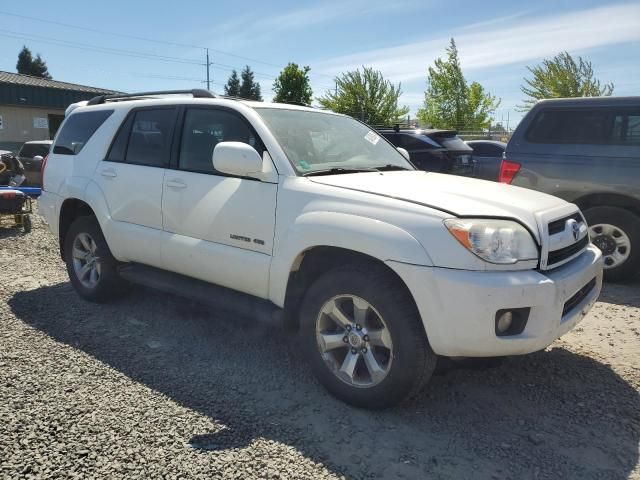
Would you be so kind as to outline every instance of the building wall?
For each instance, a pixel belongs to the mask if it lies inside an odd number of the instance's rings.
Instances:
[[[52,108],[22,107],[0,105],[0,116],[2,120],[0,131],[0,149],[15,150],[26,141],[51,139],[55,131],[51,131],[52,123],[50,115],[54,115],[58,118],[64,115],[64,109]]]

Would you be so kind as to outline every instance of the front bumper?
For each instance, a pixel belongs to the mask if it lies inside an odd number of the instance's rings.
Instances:
[[[387,263],[404,281],[414,297],[432,348],[438,355],[476,357],[499,356],[525,354],[543,349],[575,326],[588,312],[598,298],[602,285],[602,256],[600,250],[591,244],[581,255],[563,266],[550,271],[541,272],[533,270],[503,272],[469,271],[411,265],[391,261]],[[530,307],[529,319],[521,334],[498,337],[495,332],[495,317],[497,310]],[[595,286],[578,302],[570,302],[573,307],[564,312],[566,303],[595,277]]]

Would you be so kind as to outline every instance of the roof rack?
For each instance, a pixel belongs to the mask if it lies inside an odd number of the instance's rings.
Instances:
[[[191,89],[189,90],[173,90],[157,91],[141,92],[125,94],[114,94],[97,96],[88,101],[87,105],[95,105],[102,104],[109,100],[120,100],[133,99],[141,97],[161,95],[182,94],[191,94],[195,98],[217,98],[215,94],[207,90],[201,89]]]

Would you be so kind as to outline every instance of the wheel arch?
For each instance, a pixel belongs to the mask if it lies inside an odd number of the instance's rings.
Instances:
[[[640,216],[640,199],[634,197],[629,195],[615,193],[604,192],[600,193],[593,193],[582,196],[573,201],[581,210],[586,210],[593,207],[605,206],[622,208],[629,211],[635,215]]]
[[[323,274],[335,268],[346,265],[362,265],[383,271],[395,280],[406,292],[412,300],[417,312],[417,305],[410,290],[398,273],[388,266],[383,260],[362,252],[335,246],[314,246],[299,253],[295,258],[288,276],[284,302],[284,327],[291,331],[297,330],[299,326],[299,312],[305,293],[315,280]]]
[[[73,197],[64,200],[60,207],[58,237],[61,258],[64,260],[64,244],[67,233],[74,220],[81,216],[95,216],[95,212],[89,204],[83,200]]]

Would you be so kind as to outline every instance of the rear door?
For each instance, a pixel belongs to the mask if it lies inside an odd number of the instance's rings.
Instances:
[[[162,199],[163,221],[165,233],[162,249],[164,266],[169,270],[264,298],[268,296],[268,277],[274,238],[277,184],[253,179],[229,176],[214,170],[212,162],[213,149],[217,143],[227,141],[244,142],[254,147],[266,161],[271,161],[260,139],[248,122],[237,112],[219,107],[193,107],[185,108],[180,122],[182,127],[176,164],[165,175]]]
[[[108,238],[117,245],[118,259],[138,262],[159,267],[162,266],[160,250],[162,231],[162,212],[161,207],[163,179],[170,160],[177,110],[175,106],[138,108],[131,111],[117,133],[106,158],[98,163],[95,178],[105,197],[110,217],[106,229]]]

